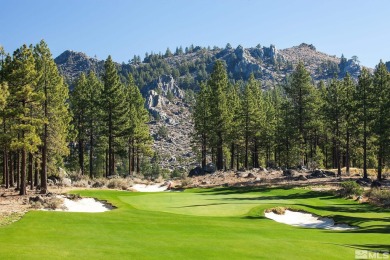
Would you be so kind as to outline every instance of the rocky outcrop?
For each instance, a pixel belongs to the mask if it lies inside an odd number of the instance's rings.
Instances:
[[[81,52],[75,52],[70,50],[66,50],[61,54],[54,60],[60,72],[64,77],[68,85],[72,85],[75,79],[79,76],[81,72],[88,73],[89,71],[93,71],[99,75],[103,72],[104,65],[104,61],[89,57],[85,54]]]
[[[179,88],[172,76],[168,75],[163,75],[157,80],[142,91],[143,94],[146,99],[145,106],[154,118],[149,124],[151,133],[154,138],[153,146],[154,150],[158,152],[160,158],[158,162],[162,168],[171,170],[180,169],[186,171],[195,164],[195,156],[192,152],[191,143],[191,134],[193,131],[193,125],[191,120],[191,116],[188,105],[183,101],[184,95],[184,91]],[[162,128],[166,129],[167,134],[163,136],[158,135]]]

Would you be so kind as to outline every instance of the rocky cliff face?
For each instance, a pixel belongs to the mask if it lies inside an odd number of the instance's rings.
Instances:
[[[154,150],[158,152],[160,159],[159,163],[163,168],[172,170],[177,169],[188,170],[190,166],[196,162],[196,158],[191,148],[191,134],[193,130],[193,125],[189,106],[184,101],[184,92],[177,85],[175,81],[171,76],[163,75],[156,81],[143,90],[142,92],[146,100],[145,106],[154,118],[149,124],[154,141],[153,146]],[[166,129],[166,135],[162,136],[159,134],[162,128]]]

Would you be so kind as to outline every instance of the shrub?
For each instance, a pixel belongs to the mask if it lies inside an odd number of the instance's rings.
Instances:
[[[354,181],[347,181],[340,184],[341,188],[341,189],[338,190],[338,194],[342,197],[350,198],[350,197],[354,196],[358,196],[362,195],[364,190],[363,189],[361,186]]]
[[[130,186],[129,182],[125,179],[121,179],[117,178],[119,179],[113,179],[109,180],[108,185],[107,183],[107,188],[114,189],[120,189],[125,190],[129,188]]]
[[[92,184],[93,189],[94,188],[100,188],[106,186],[108,180],[105,178],[100,178],[93,181],[95,182]]]
[[[371,202],[374,204],[385,207],[390,207],[390,190],[383,190],[376,188],[372,188],[368,194],[367,193],[370,202]]]
[[[173,178],[182,178],[184,174],[184,171],[183,170],[175,169],[171,172],[170,177]]]
[[[157,133],[160,137],[164,139],[168,138],[169,134],[168,133],[168,128],[165,126],[160,126],[157,132]]]
[[[43,208],[48,209],[54,210],[56,209],[63,208],[63,203],[64,203],[63,199],[56,197],[47,197],[49,198],[45,198],[42,204]]]
[[[267,213],[272,212],[278,215],[284,215],[286,210],[288,209],[284,207],[274,207],[276,208],[267,209],[266,211]]]
[[[183,187],[187,187],[191,185],[192,185],[192,179],[190,178],[186,178],[181,181],[181,186]]]

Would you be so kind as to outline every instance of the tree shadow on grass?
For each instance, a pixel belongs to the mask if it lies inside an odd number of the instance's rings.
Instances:
[[[221,199],[228,200],[236,200],[240,201],[247,200],[290,200],[305,199],[320,198],[324,198],[332,195],[324,193],[323,192],[313,191],[307,191],[309,192],[299,193],[300,192],[288,194],[282,195],[284,194],[279,195],[263,196],[247,198],[238,197],[228,198],[223,198]]]
[[[353,244],[349,245],[345,245],[345,246],[353,248],[360,250],[364,250],[381,251],[387,251],[387,253],[390,249],[390,244],[364,244],[360,245],[356,244]]]
[[[255,187],[251,186],[249,187],[221,187],[210,189],[205,189],[197,192],[197,193],[202,194],[209,194],[222,195],[241,194],[256,192],[269,192],[276,189],[281,189],[288,190],[292,188],[288,187],[284,188],[279,188],[259,187]]]

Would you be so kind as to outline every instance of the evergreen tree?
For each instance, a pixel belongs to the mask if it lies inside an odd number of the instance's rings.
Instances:
[[[357,125],[363,125],[363,129],[361,129],[363,137],[363,175],[366,180],[368,177],[367,169],[368,167],[367,162],[368,140],[372,131],[370,131],[373,117],[372,110],[373,106],[374,94],[372,80],[372,76],[366,68],[364,68],[359,76],[358,83],[356,87],[355,97],[356,111]]]
[[[192,113],[194,124],[194,128],[193,141],[201,144],[201,156],[202,168],[205,168],[207,161],[207,149],[209,142],[210,144],[209,138],[211,138],[210,133],[211,129],[210,128],[211,109],[210,98],[211,92],[208,84],[200,84],[200,90],[196,96],[196,101],[193,114]]]
[[[131,74],[128,75],[127,96],[127,100],[129,115],[130,120],[127,132],[128,159],[129,169],[129,175],[131,175],[137,168],[137,172],[139,170],[140,156],[144,154],[149,155],[152,153],[150,148],[151,146],[151,140],[149,128],[147,124],[149,120],[149,114],[145,107],[144,108],[145,101],[140,92],[138,87],[136,86],[133,78]]]
[[[343,109],[342,111],[343,113],[342,117],[344,122],[346,140],[345,149],[345,158],[346,174],[349,175],[350,173],[350,161],[351,163],[350,156],[351,152],[350,151],[351,142],[352,126],[355,125],[354,110],[355,106],[354,102],[355,90],[355,85],[350,76],[348,72],[342,81],[344,94],[341,98],[341,102]]]
[[[224,161],[223,148],[228,131],[229,123],[229,116],[227,98],[228,81],[226,69],[224,63],[218,59],[215,64],[209,80],[207,83],[210,89],[211,115],[211,122],[213,129],[215,139],[216,155],[216,166],[218,170],[222,170],[224,166]]]
[[[86,105],[86,111],[85,111],[87,123],[86,130],[86,134],[88,135],[89,147],[89,173],[90,179],[97,175],[94,171],[94,166],[95,148],[101,129],[101,121],[102,111],[100,105],[101,94],[103,87],[102,83],[97,77],[95,73],[91,71],[88,75],[87,80],[86,89],[86,98],[87,96]]]
[[[309,135],[311,130],[313,126],[313,122],[316,116],[316,95],[314,86],[311,83],[311,78],[309,72],[305,68],[301,61],[297,66],[295,70],[292,74],[291,83],[287,84],[285,88],[286,93],[288,98],[291,103],[293,111],[292,110],[294,120],[296,126],[294,127],[298,134],[298,139],[294,141],[299,147],[300,152],[301,156],[300,160],[300,164],[304,165],[307,160],[307,148]]]
[[[85,148],[87,136],[88,118],[88,104],[89,100],[88,85],[87,79],[84,73],[81,73],[77,80],[71,96],[71,106],[73,114],[73,121],[77,131],[78,160],[79,168],[82,175],[84,175],[85,171],[84,161],[85,159]]]
[[[376,98],[374,109],[375,118],[372,131],[376,134],[377,140],[377,150],[378,148],[377,157],[378,164],[377,167],[377,179],[380,180],[382,179],[382,172],[385,162],[385,158],[388,152],[387,147],[389,146],[390,132],[390,120],[388,116],[390,112],[390,76],[384,63],[381,61],[376,67],[374,73],[373,81],[374,91]]]
[[[239,170],[239,155],[240,153],[239,148],[242,137],[242,132],[240,128],[241,121],[240,120],[241,105],[240,98],[240,93],[239,84],[231,85],[228,95],[228,101],[230,105],[229,113],[230,113],[231,124],[229,126],[228,134],[228,138],[230,145],[230,169],[234,169],[234,164],[236,164],[236,169]]]
[[[108,168],[106,174],[109,176],[115,174],[115,156],[123,144],[121,138],[123,138],[129,118],[128,117],[128,107],[126,103],[126,99],[125,90],[123,84],[119,81],[119,77],[114,63],[109,55],[104,64],[105,71],[103,77],[104,86],[102,92],[101,106],[104,112],[103,115],[103,134],[107,137],[108,145],[107,156],[108,154]]]
[[[341,176],[341,145],[342,139],[341,134],[344,121],[343,120],[343,114],[344,110],[343,107],[344,87],[342,83],[335,77],[331,82],[327,89],[327,92],[325,97],[324,112],[328,127],[330,129],[334,152],[333,159],[333,167],[337,167],[338,176]]]
[[[12,127],[12,131],[15,131],[18,135],[11,140],[11,150],[20,151],[21,156],[20,187],[20,195],[26,195],[26,170],[27,154],[35,152],[38,150],[38,146],[41,142],[37,130],[37,126],[43,121],[34,117],[34,110],[42,99],[42,95],[36,92],[37,74],[32,48],[28,48],[25,44],[14,52],[10,66],[10,73],[8,76],[8,80],[10,91],[12,110],[15,119],[15,123]]]
[[[63,166],[63,157],[69,153],[68,145],[67,141],[70,118],[68,106],[68,88],[59,73],[50,51],[46,43],[42,40],[34,49],[34,53],[36,62],[36,69],[39,76],[37,84],[37,91],[43,94],[43,99],[42,106],[44,122],[43,130],[41,135],[42,143],[42,156],[41,189],[41,193],[47,193],[47,179],[48,171],[55,173],[59,166]]]

